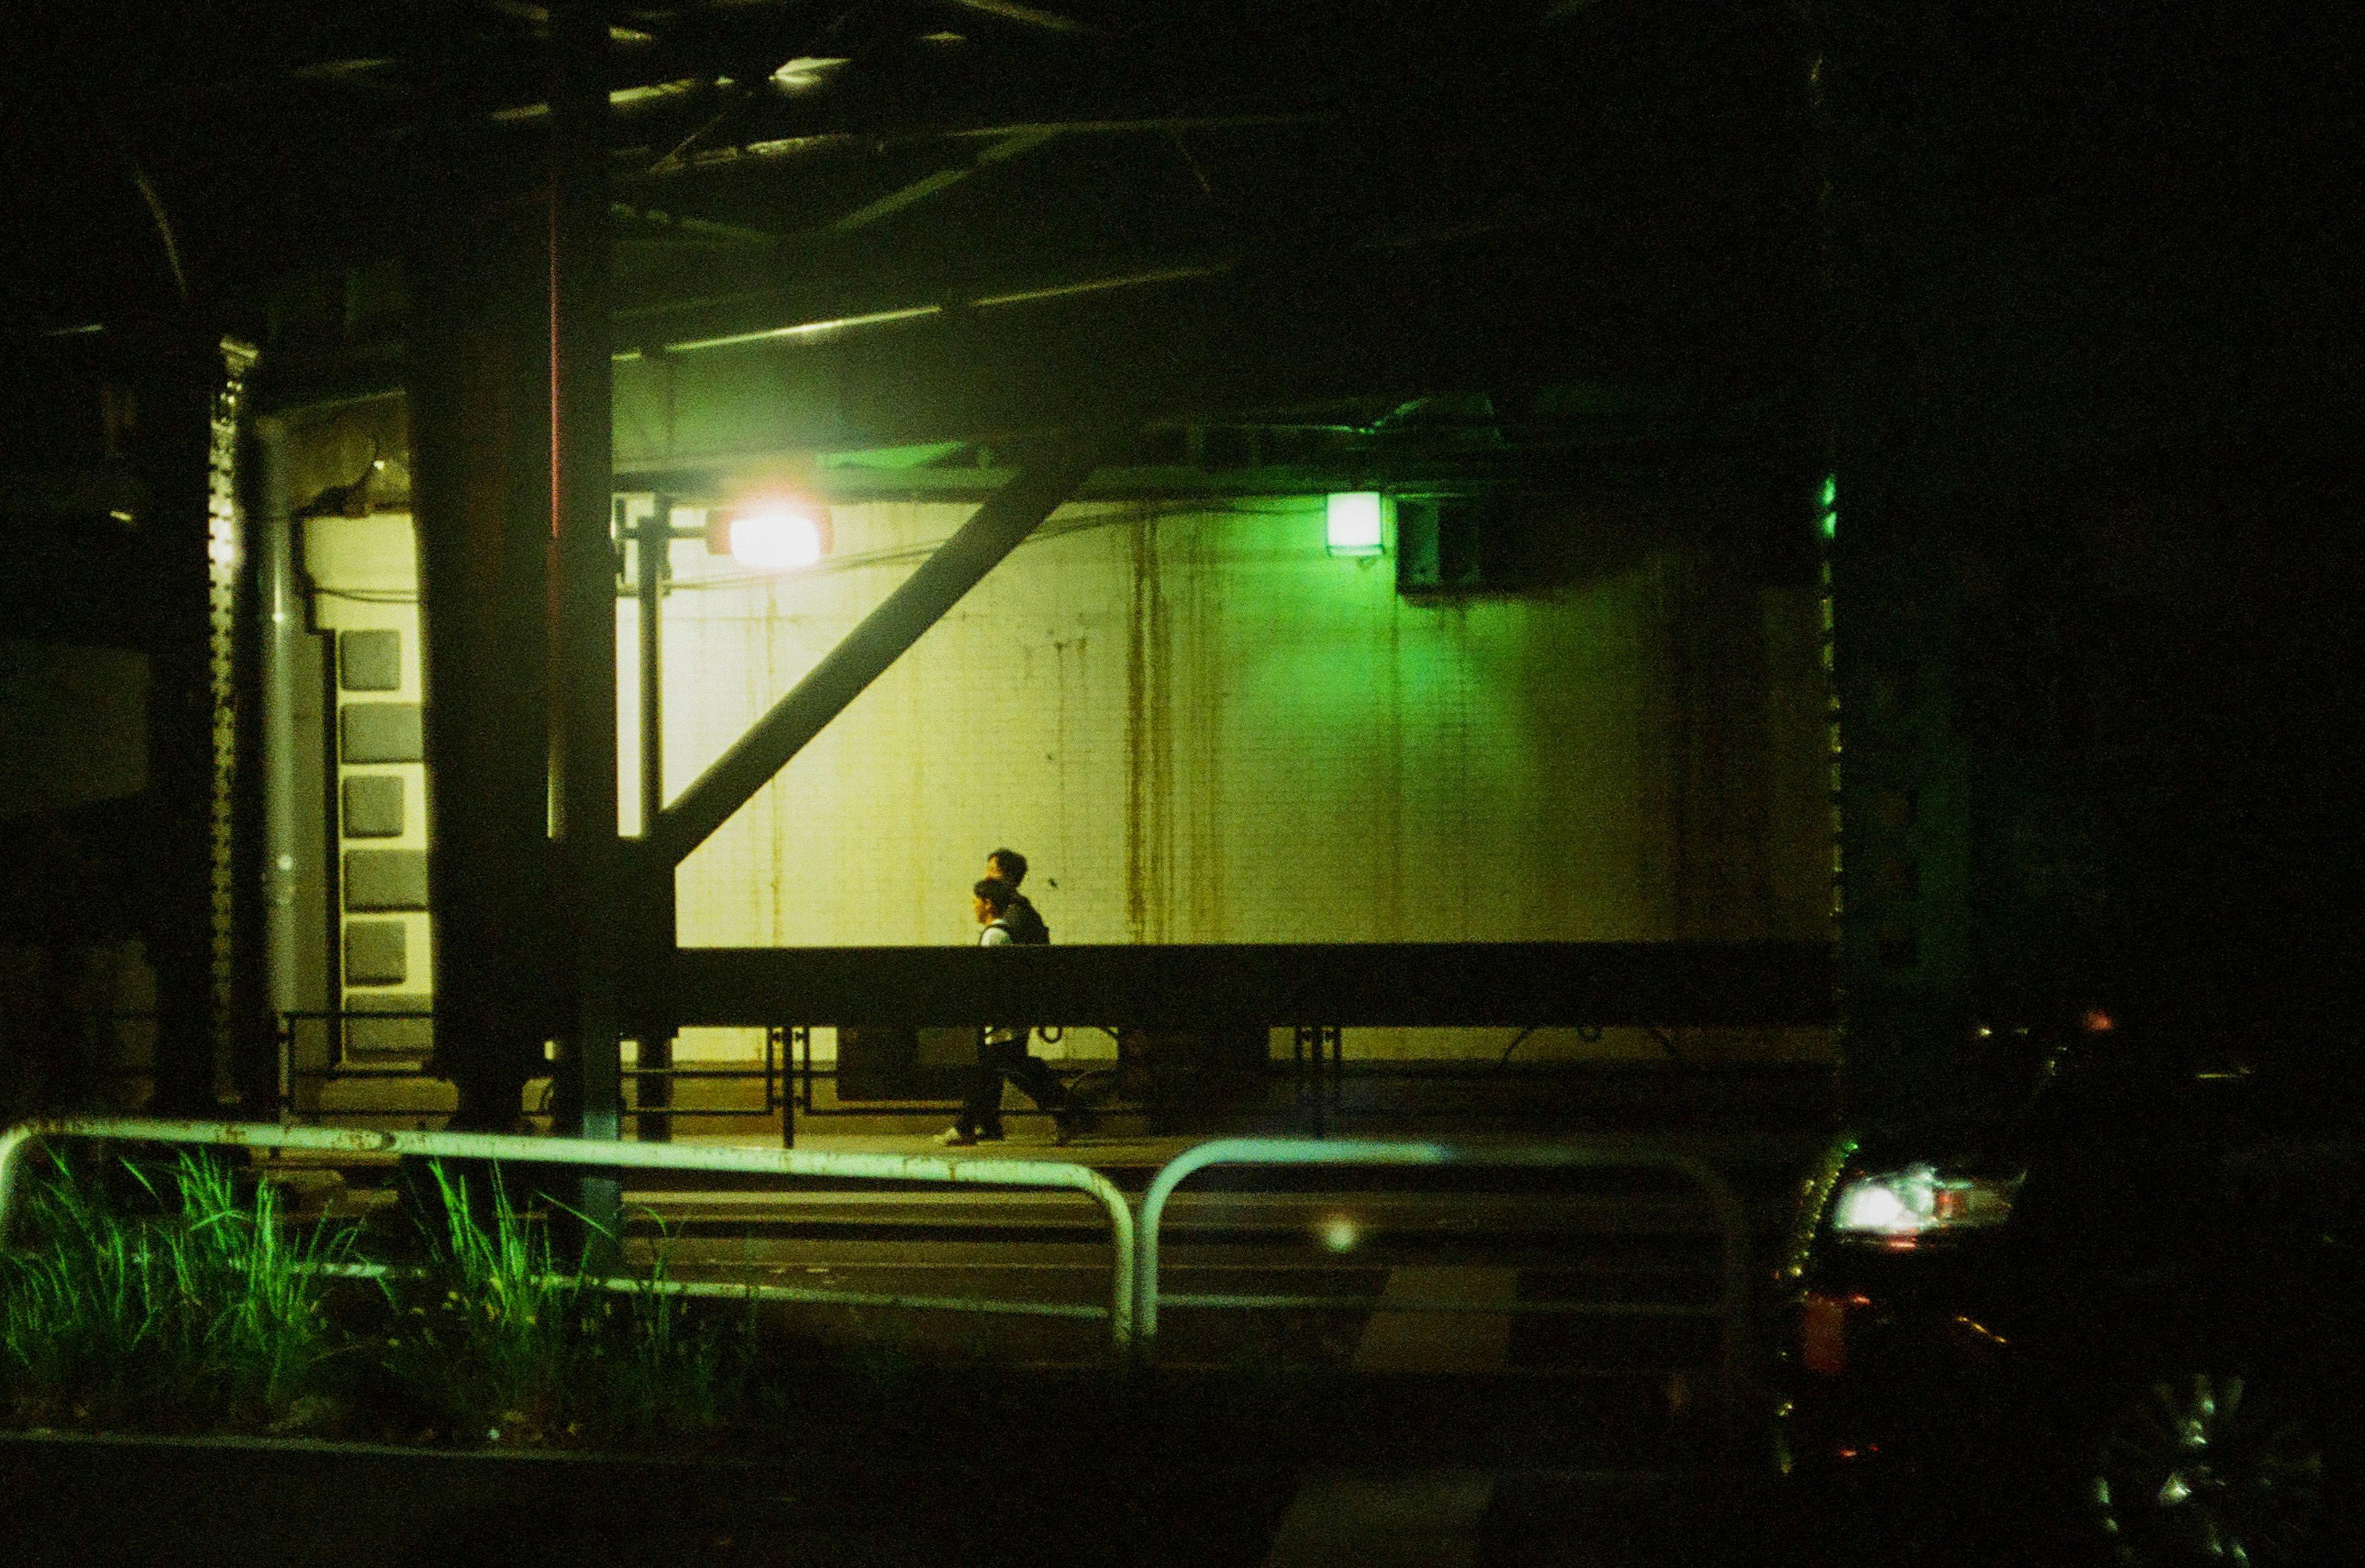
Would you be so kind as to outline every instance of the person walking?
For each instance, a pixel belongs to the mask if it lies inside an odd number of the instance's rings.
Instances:
[[[1007,883],[1012,894],[1010,905],[1003,917],[1012,933],[1013,941],[1021,945],[1049,943],[1048,925],[1028,898],[1020,890],[1028,870],[1028,859],[1021,853],[1006,847],[992,850],[986,857],[986,877]]]
[[[996,1025],[979,1029],[976,1075],[955,1124],[937,1136],[938,1144],[961,1148],[1004,1137],[999,1108],[1004,1079],[1016,1085],[1053,1116],[1056,1143],[1066,1146],[1082,1127],[1083,1114],[1058,1077],[1026,1048],[1032,1029],[1027,1025]],[[992,876],[974,884],[972,910],[981,929],[979,946],[1046,945],[1048,939],[1038,915],[1026,935],[1014,929],[1010,914],[1017,894],[1008,882]]]

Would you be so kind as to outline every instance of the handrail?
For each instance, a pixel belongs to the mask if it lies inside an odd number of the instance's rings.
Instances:
[[[64,1137],[172,1144],[306,1149],[347,1153],[407,1155],[609,1169],[669,1170],[1075,1190],[1098,1200],[1109,1216],[1114,1257],[1111,1304],[1106,1312],[1118,1351],[1129,1350],[1134,1333],[1135,1226],[1126,1197],[1101,1174],[1082,1164],[995,1158],[965,1159],[879,1153],[742,1148],[464,1133],[289,1126],[270,1124],[185,1122],[146,1118],[83,1116],[28,1120],[0,1133],[0,1248],[6,1247],[17,1204],[23,1151],[33,1143]],[[1078,1316],[1078,1308],[1064,1305],[1048,1315]]]
[[[1180,1182],[1214,1165],[1459,1166],[1486,1168],[1617,1168],[1663,1170],[1680,1175],[1704,1192],[1719,1223],[1722,1292],[1717,1307],[1676,1312],[1658,1304],[1588,1304],[1586,1315],[1715,1316],[1721,1318],[1724,1409],[1731,1416],[1743,1386],[1747,1304],[1745,1215],[1727,1182],[1697,1158],[1639,1146],[1595,1145],[1489,1146],[1407,1141],[1232,1138],[1214,1140],[1185,1150],[1160,1169],[1144,1194],[1139,1221],[1137,1351],[1146,1360],[1155,1355],[1159,1301],[1160,1226],[1165,1205]],[[1400,1304],[1407,1310],[1495,1314],[1537,1310],[1548,1304],[1423,1300]],[[1194,1306],[1308,1305],[1295,1298],[1197,1295],[1174,1298]],[[1382,1310],[1398,1310],[1400,1303],[1389,1300]]]

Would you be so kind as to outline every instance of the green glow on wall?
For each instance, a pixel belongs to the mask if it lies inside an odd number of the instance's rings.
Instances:
[[[1836,476],[1828,474],[1822,480],[1820,495],[1819,528],[1823,539],[1835,538],[1837,523],[1836,500]]]
[[[1374,555],[1384,552],[1384,498],[1376,492],[1330,493],[1326,501],[1327,545],[1331,554]]]

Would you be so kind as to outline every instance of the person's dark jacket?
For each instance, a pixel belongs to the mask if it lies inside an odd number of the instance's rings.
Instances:
[[[1048,945],[1050,941],[1048,925],[1029,900],[1022,893],[1014,892],[1009,906],[998,918],[1009,932],[1013,945]]]

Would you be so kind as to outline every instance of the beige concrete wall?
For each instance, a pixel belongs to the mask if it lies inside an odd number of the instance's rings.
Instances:
[[[1012,844],[1035,862],[1027,888],[1061,942],[1385,941],[1828,937],[1829,843],[1814,593],[1735,579],[1675,542],[1609,550],[1562,587],[1515,596],[1409,600],[1395,591],[1393,558],[1328,555],[1319,498],[1062,508],[680,869],[680,941],[692,946],[957,943],[974,939],[966,894],[988,847]],[[835,553],[819,569],[758,577],[690,540],[675,543],[666,614],[667,788],[678,793],[969,515],[966,505],[872,503],[836,508]],[[307,551],[323,626],[402,630],[405,700],[418,694],[415,575],[407,514],[312,524]],[[640,825],[636,609],[619,602],[621,823]],[[1360,1056],[1496,1056],[1508,1031],[1357,1031],[1347,1043]],[[1819,1031],[1685,1035],[1683,1048],[1724,1055],[1821,1054]],[[1647,1036],[1618,1030],[1597,1043],[1547,1030],[1519,1047],[1521,1057],[1657,1055]],[[697,1031],[685,1057],[754,1055],[748,1031]],[[426,983],[428,924],[413,915],[412,981]],[[1617,533],[1618,516],[1571,512],[1566,526]],[[1071,1036],[1077,1055],[1105,1043]]]
[[[357,518],[335,516],[309,519],[303,526],[304,566],[315,589],[312,625],[332,635],[328,656],[335,658],[334,633],[357,631],[392,631],[399,637],[399,686],[390,690],[351,691],[336,681],[336,702],[423,702],[414,528],[408,511],[377,511]],[[338,786],[347,778],[371,774],[399,778],[406,801],[402,833],[397,837],[353,838],[338,832],[331,851],[425,850],[430,828],[424,765],[417,762],[350,764],[340,762],[335,713],[331,711],[325,753]],[[432,923],[424,913],[375,913],[356,918],[400,924],[405,935],[408,978],[398,985],[340,985],[345,1007],[356,1009],[373,1005],[407,1011],[425,1010],[432,999]],[[397,1043],[424,1051],[423,1029],[364,1025],[355,1044]]]
[[[1395,592],[1392,559],[1328,556],[1319,498],[1220,504],[1070,506],[991,577],[681,868],[680,935],[686,945],[956,943],[971,937],[966,890],[987,847],[1010,843],[1034,860],[1028,889],[1061,942],[1400,941],[1826,936],[1829,862],[1812,592],[1731,581],[1677,547],[1639,552],[1564,588],[1516,597],[1413,601]],[[833,560],[807,573],[755,579],[690,541],[673,547],[679,587],[667,599],[667,784],[678,791],[967,515],[959,506],[878,504],[837,508]],[[1354,1031],[1348,1047],[1360,1055],[1496,1055],[1505,1032]],[[632,610],[623,613],[626,827],[638,823]],[[1521,1046],[1522,1056],[1656,1053],[1654,1043],[1619,1032],[1591,1047],[1557,1030]],[[1708,1047],[1743,1055],[1819,1051],[1820,1036],[1725,1036]]]

